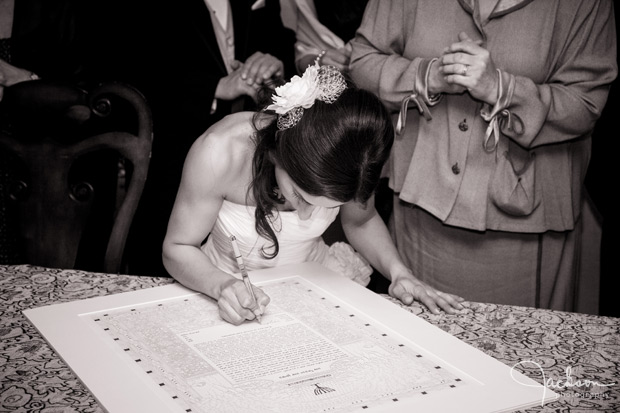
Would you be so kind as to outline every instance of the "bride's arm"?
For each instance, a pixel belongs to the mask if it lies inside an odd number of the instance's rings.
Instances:
[[[374,207],[374,196],[365,205],[355,202],[349,202],[341,207],[341,219],[344,232],[352,246],[378,271],[391,281],[389,293],[406,304],[410,304],[414,299],[423,303],[434,313],[438,313],[438,307],[449,313],[453,313],[454,309],[461,309],[462,298],[436,290],[424,283],[414,276],[409,268],[403,263],[384,223]]]
[[[169,222],[166,236],[163,245],[163,262],[169,273],[182,284],[189,288],[205,294],[217,300],[222,318],[234,324],[239,324],[245,320],[255,319],[255,315],[252,311],[252,300],[242,281],[218,269],[200,249],[200,245],[212,229],[226,194],[226,189],[235,186],[241,177],[234,165],[238,161],[232,152],[233,147],[230,141],[213,135],[205,134],[194,143],[186,159],[181,183]],[[260,309],[254,311],[262,313],[270,299],[257,287],[255,292]]]

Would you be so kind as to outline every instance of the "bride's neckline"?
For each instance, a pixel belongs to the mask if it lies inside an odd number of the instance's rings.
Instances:
[[[250,208],[255,209],[256,207],[255,205],[251,205],[241,204],[231,201],[224,199],[224,202],[230,205],[236,206],[237,207]],[[287,205],[285,204],[276,204],[278,212],[296,212],[296,210],[294,209],[280,209],[280,207],[284,207]]]
[[[224,201],[223,202],[231,206],[239,208],[249,208],[254,209],[257,207],[254,205],[248,205],[236,203],[235,202],[224,199]],[[286,213],[297,214],[297,210],[293,209],[279,209],[280,208],[277,209],[279,213]],[[330,210],[332,209],[325,208],[318,206],[315,210],[312,215],[314,216],[317,211],[322,210]],[[275,204],[279,207],[285,205]],[[339,208],[335,208],[336,210]]]

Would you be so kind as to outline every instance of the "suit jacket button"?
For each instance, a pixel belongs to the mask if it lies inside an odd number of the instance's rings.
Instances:
[[[468,125],[466,119],[465,119],[461,122],[460,122],[458,126],[460,130],[464,132],[468,130]]]
[[[460,168],[458,162],[453,165],[452,166],[452,172],[456,175],[458,175],[460,172]]]

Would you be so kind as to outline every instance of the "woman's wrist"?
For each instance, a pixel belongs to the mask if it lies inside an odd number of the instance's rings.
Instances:
[[[438,100],[440,96],[443,91],[442,86],[441,76],[442,76],[437,68],[438,63],[437,62],[438,59],[432,59],[430,63],[428,68],[428,72],[425,74],[426,78],[427,93],[430,101],[434,99]]]
[[[322,64],[322,60],[326,53],[327,53],[326,50],[322,50],[316,57],[314,61],[314,62],[320,66]]]
[[[411,270],[407,267],[401,262],[396,262],[390,266],[388,272],[389,278],[393,283],[400,278],[415,278]]]
[[[231,285],[238,281],[235,277],[229,275],[229,278],[226,278],[220,281],[213,290],[205,294],[216,300],[219,300],[221,296],[223,291]]]
[[[307,67],[313,64],[314,60],[315,60],[317,55],[313,54],[307,54],[297,59],[296,63],[298,72],[299,74],[303,74]]]

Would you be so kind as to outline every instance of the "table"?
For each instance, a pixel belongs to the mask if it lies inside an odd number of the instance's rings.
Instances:
[[[392,297],[385,298],[460,339],[554,390],[560,397],[557,401],[528,409],[522,412],[620,412],[620,319],[614,318],[501,305],[477,303],[466,303],[466,309],[456,315],[432,314],[419,304],[404,306]],[[23,315],[22,310],[41,306],[130,291],[173,283],[174,279],[97,273],[74,270],[52,269],[26,265],[0,266],[0,411],[65,412],[99,412],[103,411],[92,395],[54,352],[43,338]]]

